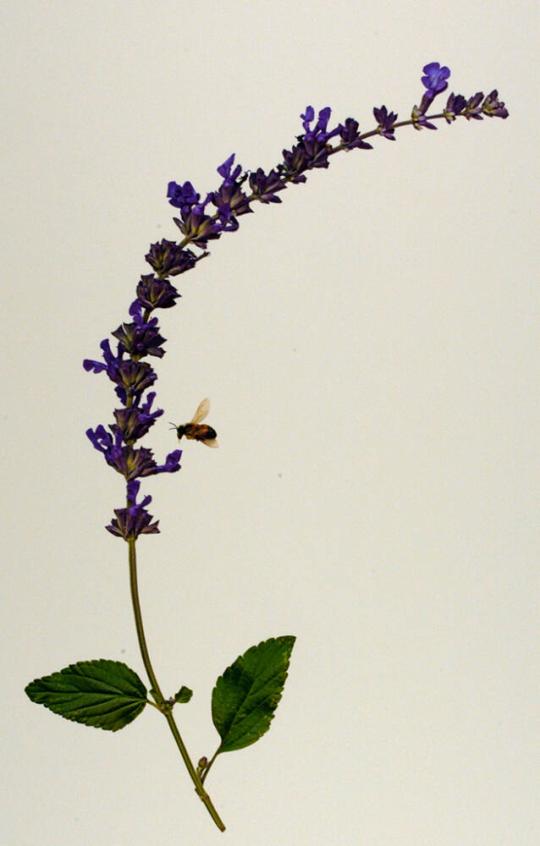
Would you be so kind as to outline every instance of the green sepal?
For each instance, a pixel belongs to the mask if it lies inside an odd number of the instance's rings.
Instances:
[[[124,727],[135,719],[145,707],[147,694],[145,686],[137,674],[124,663],[105,659],[78,662],[50,675],[34,680],[24,690],[33,702],[43,705],[55,713],[67,719],[90,726],[112,731],[116,731]]]
[[[186,686],[182,686],[178,692],[174,695],[174,699],[176,703],[184,704],[190,701],[193,695],[193,691]]]
[[[212,694],[212,716],[214,724],[221,738],[220,753],[240,749],[251,745],[267,732],[281,698],[287,674],[291,654],[295,640],[295,636],[284,636],[276,638],[272,638],[250,648],[242,655],[218,678]]]

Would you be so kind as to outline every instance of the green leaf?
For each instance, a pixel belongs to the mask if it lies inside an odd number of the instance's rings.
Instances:
[[[174,698],[175,702],[183,704],[189,702],[193,695],[193,691],[186,686],[182,686],[179,691],[175,694]]]
[[[43,705],[55,713],[67,719],[106,730],[117,731],[133,721],[144,708],[146,701],[147,691],[139,676],[124,663],[103,659],[78,662],[52,674],[33,681],[24,690],[33,702]]]
[[[276,709],[280,701],[288,670],[290,657],[295,640],[294,636],[284,636],[270,639],[250,648],[231,665],[218,679],[212,695],[212,716],[214,724],[222,740],[219,752],[238,750],[252,744],[268,731]]]

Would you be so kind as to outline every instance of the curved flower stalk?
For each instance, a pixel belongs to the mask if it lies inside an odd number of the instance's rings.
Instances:
[[[87,430],[88,439],[110,467],[125,479],[125,504],[115,509],[106,530],[127,542],[132,602],[141,655],[150,683],[149,693],[135,672],[120,662],[104,660],[80,662],[29,684],[27,692],[31,699],[72,720],[110,730],[122,729],[149,704],[165,717],[196,791],[220,830],[225,827],[203,785],[217,755],[250,745],[267,732],[284,687],[294,636],[275,637],[247,650],[219,677],[212,695],[212,716],[221,741],[213,758],[202,757],[195,767],[185,747],[173,715],[174,705],[189,701],[192,692],[183,685],[175,696],[164,697],[150,659],[142,620],[137,579],[136,541],[140,535],[159,533],[159,522],[147,511],[152,497],[141,493],[141,480],[149,476],[180,471],[182,451],[175,448],[159,464],[150,448],[138,445],[164,412],[154,406],[157,375],[149,360],[163,357],[165,340],[161,333],[157,313],[175,306],[181,295],[171,280],[195,268],[209,254],[208,243],[239,229],[240,216],[254,212],[256,204],[282,203],[282,193],[292,184],[306,183],[308,171],[328,168],[333,154],[373,149],[368,139],[380,138],[394,141],[396,130],[405,126],[435,130],[440,119],[451,125],[457,118],[479,121],[486,117],[507,118],[508,112],[496,90],[467,97],[451,92],[439,113],[427,114],[435,99],[448,88],[450,69],[434,61],[423,67],[421,99],[406,120],[398,121],[398,114],[382,105],[373,109],[376,125],[364,133],[352,116],[332,126],[330,106],[317,112],[309,105],[301,116],[302,131],[272,169],[244,170],[231,154],[216,170],[222,181],[203,198],[190,181],[168,183],[167,198],[179,215],[173,219],[182,236],[178,241],[164,239],[151,245],[145,257],[153,272],[140,277],[127,319],[111,332],[114,342],[102,340],[100,359],[84,359],[85,371],[105,374],[113,384],[118,403],[109,426],[101,424]]]

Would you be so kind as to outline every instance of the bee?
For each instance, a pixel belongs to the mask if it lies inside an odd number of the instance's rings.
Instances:
[[[211,426],[202,423],[209,413],[210,407],[209,399],[203,399],[197,408],[191,421],[182,425],[170,424],[176,430],[179,441],[184,436],[188,439],[193,439],[201,442],[210,447],[218,447],[217,434],[215,430]]]

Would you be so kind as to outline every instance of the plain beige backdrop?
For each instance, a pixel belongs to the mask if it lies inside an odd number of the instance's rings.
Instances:
[[[6,782],[1,846],[198,846],[227,841],[238,846],[531,846],[540,842],[538,803],[538,324],[540,300],[538,289],[538,7],[534,1],[259,2],[7,0],[3,4],[4,237],[2,425],[3,473],[3,774]],[[371,129],[371,107],[385,103],[405,117],[421,96],[420,67],[435,59],[452,67],[451,89],[467,94],[498,87],[512,114],[508,120],[440,125],[439,132],[400,130],[397,142],[334,159],[330,169],[285,192],[282,206],[257,208],[236,233],[212,245],[212,256],[181,280],[183,299],[161,319],[169,354],[157,365],[164,418],[147,439],[160,457],[176,446],[166,421],[187,419],[202,396],[210,396],[220,451],[187,444],[181,473],[146,482],[163,534],[141,541],[141,591],[150,647],[165,690],[188,684],[196,694],[179,716],[193,755],[211,754],[218,740],[208,712],[213,680],[238,653],[267,636],[294,633],[298,638],[286,692],[271,731],[259,744],[219,760],[207,783],[229,830],[221,836],[198,803],[162,721],[153,711],[114,736],[70,723],[29,702],[22,691],[27,681],[81,659],[107,657],[126,661],[142,674],[128,594],[126,547],[102,529],[122,499],[122,485],[84,438],[86,427],[110,420],[114,397],[106,378],[84,374],[80,363],[125,316],[150,242],[176,233],[164,194],[168,180],[191,180],[204,192],[216,186],[215,168],[234,150],[244,167],[271,167],[298,131],[305,104],[332,105],[337,121],[351,115]]]

